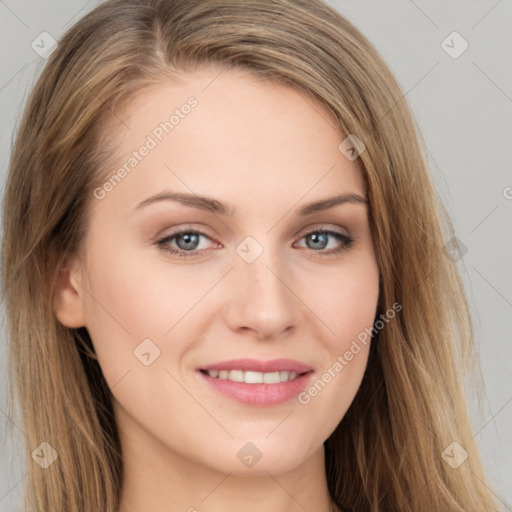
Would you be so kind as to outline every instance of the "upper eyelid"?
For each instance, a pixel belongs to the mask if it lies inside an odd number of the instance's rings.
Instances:
[[[322,231],[333,231],[342,230],[346,231],[345,235],[349,236],[349,230],[350,231],[347,227],[341,226],[332,227],[329,223],[314,223],[313,225],[297,230],[292,236],[297,236],[301,233],[303,233],[302,237],[303,236],[311,232]],[[185,225],[184,227],[178,227],[167,235],[162,235],[158,238],[165,238],[169,236],[174,236],[178,235],[182,233],[195,232],[213,239],[217,236],[208,233],[208,228],[189,226]]]

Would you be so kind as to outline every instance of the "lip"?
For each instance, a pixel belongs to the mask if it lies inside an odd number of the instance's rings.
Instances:
[[[224,361],[200,367],[198,370],[232,370],[255,371],[265,373],[279,371],[294,371],[299,374],[302,373],[309,372],[314,369],[310,366],[290,359],[281,358],[267,361],[248,358]]]
[[[234,400],[244,404],[259,407],[268,407],[284,403],[296,397],[306,387],[314,372],[312,367],[289,359],[277,359],[269,361],[250,359],[239,359],[221,362],[206,366],[197,369],[197,373],[210,385],[212,389]],[[250,384],[243,382],[236,382],[212,377],[200,370],[233,370],[256,371],[264,373],[276,371],[295,371],[299,375],[291,381],[269,384],[262,383]]]

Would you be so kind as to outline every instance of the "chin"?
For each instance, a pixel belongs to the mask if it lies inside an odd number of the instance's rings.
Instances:
[[[286,446],[276,437],[276,443],[272,443],[268,440],[240,441],[232,443],[234,448],[224,448],[222,454],[212,455],[216,463],[212,465],[212,460],[207,461],[208,465],[220,472],[227,473],[238,476],[268,476],[268,473],[276,475],[292,471],[306,462],[316,450],[323,450],[323,443],[309,452],[305,452],[305,443],[290,443]],[[228,453],[233,453],[234,457]]]

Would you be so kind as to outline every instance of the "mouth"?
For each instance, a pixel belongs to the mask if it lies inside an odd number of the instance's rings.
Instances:
[[[270,361],[266,361],[251,359],[240,359],[217,363],[197,369],[198,373],[210,388],[223,395],[242,403],[253,406],[267,407],[280,404],[291,400],[304,390],[314,372],[313,367],[288,359],[278,359]]]
[[[248,384],[276,384],[291,381],[299,377],[308,373],[313,370],[305,372],[298,373],[294,371],[285,371],[287,370],[271,372],[245,371],[240,369],[228,370],[224,370],[212,369],[214,370],[199,369],[200,372],[213,378],[223,380],[228,380],[234,382],[244,382]]]

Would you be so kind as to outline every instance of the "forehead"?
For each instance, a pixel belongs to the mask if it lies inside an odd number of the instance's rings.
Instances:
[[[357,161],[349,161],[338,147],[346,137],[326,107],[307,94],[282,84],[262,79],[242,70],[212,67],[181,75],[179,79],[152,85],[136,94],[115,113],[122,122],[113,117],[104,133],[115,147],[115,156],[109,164],[105,175],[123,174],[108,196],[110,202],[121,201],[125,205],[133,207],[149,195],[161,192],[163,188],[223,198],[228,203],[242,205],[269,195],[277,199],[295,203],[302,197],[309,201],[334,191],[365,194],[365,183]]]

